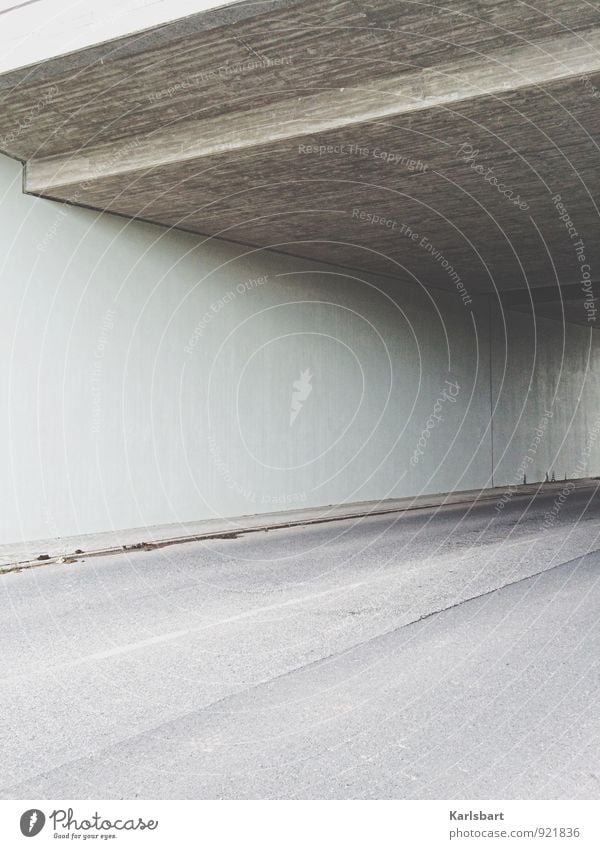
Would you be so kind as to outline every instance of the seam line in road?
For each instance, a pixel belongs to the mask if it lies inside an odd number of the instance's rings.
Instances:
[[[174,641],[187,636],[224,625],[232,624],[255,616],[325,597],[334,593],[339,593],[341,588],[337,586],[320,592],[257,608],[216,621],[178,630],[91,654],[68,663],[49,667],[47,671],[57,671],[91,663],[126,654],[148,647]],[[332,657],[341,656],[359,646],[388,635],[421,621],[479,598],[483,598],[507,587],[513,586],[596,554],[600,553],[600,549],[594,549],[574,558],[555,565],[481,593],[429,612],[408,622],[374,636],[368,640],[309,663],[320,663]],[[357,589],[369,583],[368,579],[343,586],[344,591]],[[297,671],[306,667],[299,667],[289,672]]]

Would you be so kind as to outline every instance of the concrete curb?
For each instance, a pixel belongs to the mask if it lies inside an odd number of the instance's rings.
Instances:
[[[469,490],[380,501],[358,502],[343,505],[259,514],[241,517],[223,518],[173,525],[164,525],[2,545],[0,547],[0,575],[52,563],[74,563],[82,558],[97,557],[151,550],[203,540],[235,538],[245,534],[313,525],[440,507],[475,505],[479,503],[499,500],[508,493],[511,499],[535,496],[539,492],[560,492],[568,482],[575,489],[600,488],[600,478],[585,478],[576,480],[490,488],[481,490]]]

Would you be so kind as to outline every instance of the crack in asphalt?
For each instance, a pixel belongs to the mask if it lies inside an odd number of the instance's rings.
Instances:
[[[0,787],[1,791],[13,797],[11,790],[17,791],[20,787],[48,777],[57,772],[92,759],[106,757],[115,747],[133,743],[148,735],[192,717],[211,712],[229,702],[308,670],[330,663],[414,625],[483,598],[491,596],[500,591],[530,581],[564,567],[579,565],[585,560],[600,555],[600,547],[571,559],[557,564],[547,569],[543,569],[529,576],[512,581],[490,590],[429,612],[401,625],[375,635],[346,648],[261,680],[235,692],[227,694],[205,705],[170,718],[137,733],[114,740],[109,746],[103,747],[90,754],[68,760],[44,772],[39,772],[20,781],[16,784]],[[223,620],[219,623],[211,623],[205,627],[240,620],[258,611],[250,611],[245,614]],[[161,642],[160,638],[153,638],[134,645],[138,647],[143,647]],[[186,635],[189,631],[181,631],[166,635],[170,640],[175,635]],[[88,657],[111,656],[105,652]],[[292,600],[284,604],[292,603],[297,600]],[[118,654],[118,650],[111,653]]]

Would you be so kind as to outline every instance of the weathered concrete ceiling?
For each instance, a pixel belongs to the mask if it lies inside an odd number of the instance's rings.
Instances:
[[[543,287],[546,292],[598,276],[600,249],[597,238],[600,179],[600,10],[576,0],[547,0],[537,8],[514,0],[464,0],[449,7],[396,0],[284,0],[264,5],[241,3],[0,76],[0,148],[26,162],[25,188],[28,192],[347,266],[381,272],[456,291],[458,278],[470,293]],[[577,313],[577,298],[571,288],[571,307]],[[551,297],[537,304],[543,313]]]

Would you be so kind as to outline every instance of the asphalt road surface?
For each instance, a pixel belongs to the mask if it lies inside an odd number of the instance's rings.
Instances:
[[[597,798],[600,790],[599,736],[600,496],[591,488],[571,493],[558,510],[552,508],[557,493],[514,499],[498,514],[494,504],[427,510],[271,532],[41,567],[0,577],[1,726],[0,797],[25,799],[146,798]]]

